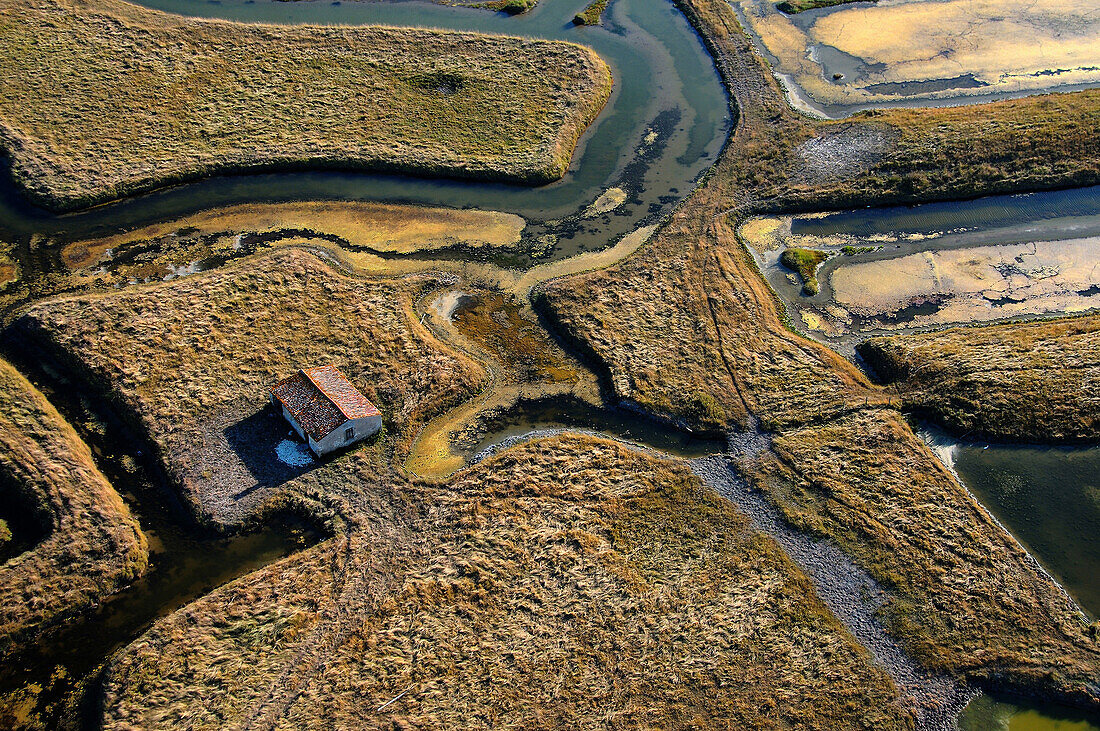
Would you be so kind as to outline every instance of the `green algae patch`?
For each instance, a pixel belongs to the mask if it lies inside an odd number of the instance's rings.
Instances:
[[[810,296],[817,294],[819,290],[819,285],[816,275],[816,271],[819,265],[829,258],[829,253],[820,250],[800,248],[788,248],[783,251],[780,257],[780,262],[786,267],[798,273],[803,281],[803,293]]]
[[[609,4],[609,0],[593,0],[580,12],[575,15],[573,19],[574,25],[599,25],[603,14]]]
[[[781,12],[787,14],[796,14],[805,11],[827,7],[832,7],[853,2],[862,1],[860,0],[785,0],[776,4],[776,8]]]
[[[593,51],[574,44],[478,34],[401,28],[278,26],[180,18],[115,0],[92,4],[75,0],[39,0],[27,4],[0,0],[0,87],[0,146],[11,159],[14,178],[36,202],[55,209],[72,209],[210,175],[263,170],[338,168],[543,185],[565,174],[578,138],[606,103],[612,84],[609,68]]]

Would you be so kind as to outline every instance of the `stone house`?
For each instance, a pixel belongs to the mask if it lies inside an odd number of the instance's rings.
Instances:
[[[270,387],[270,400],[318,457],[360,441],[378,432],[382,424],[381,413],[336,367],[331,365],[298,370],[300,371]]]

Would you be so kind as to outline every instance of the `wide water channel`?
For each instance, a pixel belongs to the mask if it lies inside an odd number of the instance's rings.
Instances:
[[[671,3],[664,0],[616,0],[605,15],[605,26],[575,27],[570,19],[586,5],[585,0],[544,0],[531,12],[514,17],[478,9],[447,7],[425,2],[315,2],[143,0],[147,7],[181,14],[251,22],[334,24],[376,24],[440,28],[526,36],[580,43],[592,47],[611,66],[615,87],[608,105],[582,139],[568,174],[560,182],[536,188],[508,185],[341,172],[248,175],[212,179],[145,195],[76,214],[55,216],[26,204],[8,180],[0,190],[0,240],[24,241],[34,234],[64,241],[103,235],[221,205],[296,200],[367,200],[503,210],[527,218],[526,240],[549,234],[558,237],[554,258],[602,248],[644,223],[656,221],[693,188],[701,175],[714,161],[732,126],[728,100],[713,64],[696,33]],[[623,188],[627,201],[610,214],[584,219],[583,210],[609,187]],[[41,259],[23,269],[43,268]]]

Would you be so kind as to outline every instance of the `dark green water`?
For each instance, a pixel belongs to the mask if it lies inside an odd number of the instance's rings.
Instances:
[[[1100,446],[1073,448],[957,443],[935,435],[942,456],[947,452],[961,480],[986,508],[1013,533],[1016,537],[1093,617],[1100,617]]]
[[[1028,550],[1057,579],[1085,611],[1095,617],[1100,616],[1100,446],[1072,448],[958,442],[938,431],[928,430],[923,433],[944,461],[953,467],[967,488]],[[981,695],[970,704],[960,718],[961,731],[1009,730],[1014,731],[1100,731],[1100,718],[1068,708]]]

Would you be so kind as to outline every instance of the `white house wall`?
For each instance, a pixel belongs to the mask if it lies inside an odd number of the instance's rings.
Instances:
[[[323,455],[367,438],[378,432],[382,424],[382,420],[380,415],[346,421],[320,440],[308,440],[310,447],[319,455]],[[354,427],[355,435],[351,442],[345,442],[344,433],[348,427]]]

